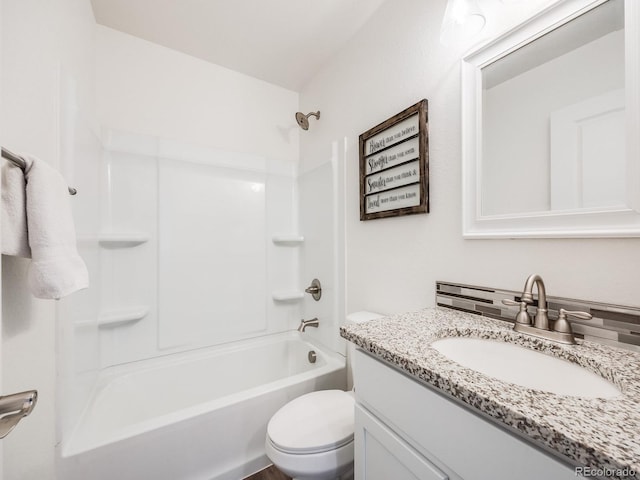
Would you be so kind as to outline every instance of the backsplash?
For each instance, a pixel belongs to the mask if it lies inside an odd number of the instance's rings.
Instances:
[[[591,320],[570,319],[575,337],[595,342],[612,345],[640,352],[640,308],[616,305],[580,300],[555,297],[547,295],[549,319],[557,320],[559,309],[585,311],[594,316]],[[519,301],[522,292],[486,287],[473,286],[441,281],[436,281],[436,302],[439,306],[493,318],[513,322],[518,311],[518,306],[508,306],[501,304],[504,298]],[[537,301],[529,307],[529,314],[534,314]]]

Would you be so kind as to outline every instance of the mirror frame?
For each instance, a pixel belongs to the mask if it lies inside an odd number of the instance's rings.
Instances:
[[[467,54],[461,61],[462,85],[462,221],[463,238],[581,238],[604,237],[640,237],[640,0],[624,0],[625,18],[625,134],[626,140],[628,208],[585,209],[570,211],[555,211],[500,215],[482,215],[481,207],[482,129],[482,68],[488,65],[609,0],[564,0],[545,9],[528,20]]]

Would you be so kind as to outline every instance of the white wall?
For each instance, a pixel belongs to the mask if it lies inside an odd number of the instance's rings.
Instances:
[[[298,97],[297,93],[102,26],[97,27],[97,91],[99,120],[103,126],[129,132],[149,135],[234,152],[259,154],[265,157],[296,162],[299,154],[298,131],[294,116],[298,108]]]
[[[2,82],[0,127],[3,133],[2,144],[17,152],[26,151],[36,155],[63,171],[70,183],[75,179],[69,163],[60,156],[71,147],[60,139],[63,127],[59,125],[62,110],[60,89],[66,82],[62,79],[73,79],[76,110],[84,113],[82,122],[89,131],[95,131],[94,108],[94,18],[89,0],[59,0],[43,2],[36,0],[4,0],[2,7]],[[25,280],[27,260],[3,257],[2,273],[3,345],[2,360],[3,392],[9,393],[36,388],[40,395],[37,407],[2,443],[4,451],[4,479],[9,480],[48,479],[54,476],[56,358],[55,351],[56,326],[55,301],[34,300],[28,292]]]
[[[399,0],[385,4],[343,51],[327,64],[301,92],[301,106],[304,111],[321,109],[322,117],[301,140],[301,159],[305,168],[322,163],[330,154],[332,142],[347,137],[346,171],[347,311],[366,309],[387,313],[411,310],[433,305],[436,279],[515,289],[521,289],[527,275],[536,271],[544,277],[548,294],[632,305],[638,305],[637,285],[640,280],[637,258],[640,253],[640,239],[463,240],[461,229],[461,172],[460,59],[468,45],[448,49],[438,44],[439,28],[446,1]],[[359,222],[358,135],[423,98],[429,99],[430,186],[431,214]],[[489,12],[485,36],[496,35],[548,2],[523,2],[513,5],[488,0],[481,3]]]
[[[345,343],[337,335],[340,316],[344,309],[345,288],[342,274],[344,267],[344,191],[338,186],[344,184],[343,142],[334,142],[320,166],[301,172],[298,178],[299,193],[300,231],[306,238],[301,253],[301,260],[300,264],[301,280],[306,287],[315,278],[320,280],[322,287],[322,295],[319,301],[315,301],[311,295],[305,295],[303,302],[303,315],[305,319],[318,318],[320,327],[307,329],[307,335],[331,349],[344,353]]]

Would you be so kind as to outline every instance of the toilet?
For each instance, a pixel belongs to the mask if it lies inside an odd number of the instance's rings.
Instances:
[[[355,400],[352,391],[332,390],[325,390],[308,393],[292,400],[277,411],[268,423],[265,445],[267,456],[279,470],[297,480],[348,480],[353,478],[354,440],[354,412]],[[382,316],[371,312],[357,312],[347,316],[346,324],[362,323]],[[349,344],[347,354],[348,373],[353,351],[353,345]]]

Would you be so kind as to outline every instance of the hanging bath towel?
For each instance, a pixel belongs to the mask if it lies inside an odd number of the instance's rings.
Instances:
[[[67,185],[61,174],[42,161],[32,156],[23,155],[26,165],[24,173],[26,184],[26,212],[28,241],[31,252],[31,262],[28,269],[28,283],[31,291],[35,297],[46,299],[58,299],[81,289],[87,288],[89,283],[86,266],[77,251],[75,231]]]
[[[26,190],[24,174],[21,168],[3,159],[1,175],[2,183],[1,220],[2,224],[1,253],[6,255],[30,258],[31,252],[28,241],[26,209]]]

